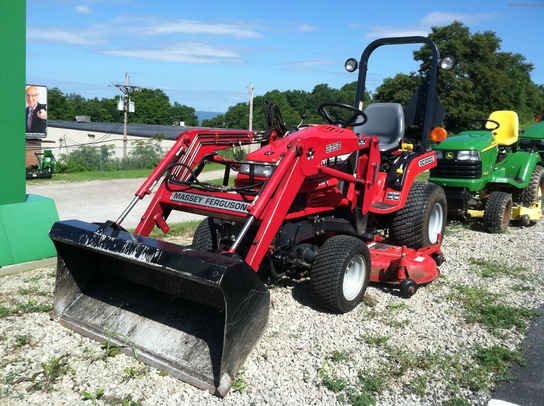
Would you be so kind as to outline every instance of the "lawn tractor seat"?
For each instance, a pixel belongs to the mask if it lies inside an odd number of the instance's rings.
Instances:
[[[372,103],[367,106],[364,111],[368,118],[364,124],[360,125],[353,125],[353,131],[358,135],[362,135],[371,136],[376,135],[379,140],[379,150],[383,153],[387,153],[399,148],[404,135],[405,125],[404,114],[402,106],[398,103]]]
[[[489,116],[489,120],[493,120],[499,123],[500,125],[498,129],[493,131],[496,141],[499,146],[509,146],[517,142],[519,134],[519,122],[517,113],[513,111],[495,111]],[[488,123],[488,126],[493,126],[496,124]]]

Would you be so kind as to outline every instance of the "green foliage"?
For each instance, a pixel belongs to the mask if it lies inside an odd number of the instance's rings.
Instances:
[[[246,370],[245,368],[241,368],[237,375],[235,379],[232,387],[233,391],[242,393],[246,388],[247,388],[248,384],[243,376]]]
[[[114,145],[104,145],[96,146],[82,145],[67,155],[66,154],[62,154],[57,162],[57,171],[60,173],[69,173],[89,171],[111,171],[119,169],[119,160],[115,158]]]
[[[31,389],[35,390],[40,389],[46,392],[50,391],[55,382],[64,375],[70,372],[74,374],[73,370],[64,359],[69,355],[65,354],[58,358],[54,357],[47,363],[41,363],[42,370],[34,374],[30,379],[32,383]]]
[[[290,90],[283,92],[276,90],[268,92],[262,96],[255,97],[253,103],[253,122],[252,128],[256,130],[266,130],[264,107],[264,101],[276,104],[279,108],[285,123],[290,127],[298,125],[301,120],[301,115],[305,115],[304,123],[324,123],[325,121],[317,112],[318,106],[324,102],[337,102],[354,105],[357,82],[352,82],[339,89],[330,88],[327,84],[320,84],[315,86],[311,93],[300,90]],[[249,108],[248,103],[238,103],[237,105],[230,107],[226,113],[209,120],[203,120],[202,126],[220,128],[249,128]],[[370,98],[367,93],[365,100],[368,101]]]
[[[457,21],[447,26],[432,28],[432,32],[429,36],[439,47],[441,55],[453,55],[457,60],[457,66],[450,71],[440,71],[438,82],[438,92],[447,114],[446,123],[448,130],[455,133],[467,128],[469,121],[474,118],[487,117],[495,110],[513,110],[517,112],[521,122],[532,119],[544,109],[544,93],[542,86],[538,86],[531,81],[530,74],[534,68],[532,64],[526,62],[524,56],[500,51],[501,39],[492,31],[471,34],[469,28]],[[431,66],[431,54],[428,47],[423,47],[414,53],[414,59],[421,62],[419,76],[423,77],[428,74]]]
[[[73,93],[65,95],[60,89],[55,87],[48,90],[48,119],[55,120],[74,121],[77,115],[90,116],[94,122],[122,122],[124,112],[117,109],[118,102],[123,99],[121,94],[110,99],[106,98],[98,99],[99,98],[86,99],[80,95]],[[135,103],[135,112],[130,114],[130,123],[171,125],[175,122],[184,122],[188,126],[198,126],[198,120],[195,109],[175,102],[171,105],[168,96],[160,89],[153,90],[144,88],[140,91],[131,93],[130,101]]]
[[[456,292],[452,293],[449,297],[459,301],[465,309],[467,321],[473,323],[480,323],[492,329],[506,329],[515,328],[519,331],[524,330],[527,326],[529,321],[534,318],[536,314],[533,310],[521,307],[517,308],[505,305],[500,303],[496,303],[497,297],[484,289],[465,286],[457,286]]]
[[[479,366],[495,375],[493,379],[495,382],[504,381],[512,381],[513,378],[510,372],[510,368],[513,363],[523,364],[520,352],[509,350],[501,346],[493,346],[489,348],[478,347],[474,357]]]
[[[120,159],[115,157],[114,145],[103,145],[97,146],[83,145],[74,150],[69,154],[62,154],[57,163],[57,172],[62,173],[78,173],[91,171],[108,172],[122,170],[128,170],[151,169],[155,168],[163,157],[164,153],[160,144],[165,137],[165,134],[157,134],[149,140],[139,140],[132,143],[133,147],[128,156]]]
[[[14,315],[21,313],[34,313],[49,312],[53,307],[49,304],[42,304],[38,303],[35,299],[30,299],[25,303],[16,303],[14,307],[8,308],[0,306],[0,318],[2,318]]]
[[[160,144],[165,138],[165,134],[156,134],[154,137],[148,140],[140,140],[132,142],[133,147],[128,157],[121,159],[120,167],[124,170],[145,169],[151,169],[155,168],[163,157],[164,153]]]
[[[25,345],[29,344],[30,340],[30,336],[26,334],[24,335],[15,335],[14,337],[15,345],[19,347],[25,346]]]
[[[104,395],[104,391],[103,389],[99,389],[93,394],[89,392],[82,392],[81,395],[82,396],[84,400],[91,400],[92,404],[98,404],[97,401],[98,400]]]

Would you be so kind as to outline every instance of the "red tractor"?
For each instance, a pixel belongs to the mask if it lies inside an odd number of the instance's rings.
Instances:
[[[446,221],[446,198],[441,187],[425,182],[415,182],[416,177],[436,165],[436,154],[429,149],[429,139],[444,134],[432,128],[443,120],[443,110],[436,95],[436,77],[440,58],[436,45],[425,37],[379,39],[370,44],[362,55],[355,106],[323,102],[318,111],[328,123],[287,128],[274,104],[267,107],[268,127],[266,131],[194,129],[184,132],[138,191],[131,204],[114,223],[91,224],[73,220],[56,222],[49,233],[58,251],[57,279],[54,311],[61,323],[85,335],[101,340],[107,338],[138,350],[139,358],[192,384],[223,397],[228,392],[239,369],[264,330],[268,319],[269,293],[259,276],[262,272],[277,278],[308,276],[313,299],[324,311],[347,313],[359,304],[370,281],[396,284],[405,297],[414,294],[419,284],[430,282],[440,274],[437,267],[443,260],[440,244]],[[374,103],[362,109],[367,60],[373,50],[383,45],[424,43],[433,51],[430,82],[420,87],[406,107],[396,103]],[[147,237],[155,226],[168,233],[167,219],[173,209],[207,216],[195,232],[192,246],[184,247]],[[134,233],[127,232],[120,226],[127,213],[146,195],[153,196]],[[198,181],[202,170],[211,162],[224,168],[223,180],[217,184]],[[255,145],[259,148],[242,160],[223,157],[218,151]],[[404,128],[417,124],[421,129],[418,137],[406,140]],[[350,59],[348,66],[353,69],[357,63]]]

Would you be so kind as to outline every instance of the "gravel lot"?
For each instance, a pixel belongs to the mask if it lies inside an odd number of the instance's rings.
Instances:
[[[503,349],[509,354],[516,354],[526,334],[528,318],[523,316],[517,326],[502,328],[487,325],[466,305],[479,299],[492,298],[493,304],[522,315],[544,303],[544,221],[527,228],[511,227],[506,234],[493,235],[456,225],[448,226],[443,247],[446,259],[438,279],[423,287],[410,299],[404,299],[388,286],[372,285],[368,288],[365,302],[346,315],[333,315],[322,312],[312,306],[307,280],[289,281],[280,286],[271,287],[270,325],[245,364],[236,387],[223,399],[216,398],[123,354],[108,357],[100,344],[62,327],[51,319],[49,310],[53,296],[55,267],[51,266],[0,278],[0,405],[138,405],[262,405],[305,405],[366,404],[374,398],[377,405],[483,405],[489,398],[489,391],[501,371],[483,367],[481,354],[490,349]],[[55,358],[60,359],[58,371],[66,372],[53,381],[50,390],[43,389]],[[187,244],[191,239],[176,239],[176,243]]]

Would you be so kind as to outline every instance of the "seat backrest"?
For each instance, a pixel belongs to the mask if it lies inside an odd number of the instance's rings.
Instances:
[[[517,113],[513,111],[494,111],[489,117],[490,120],[497,121],[500,125],[498,129],[493,131],[497,143],[501,146],[509,146],[517,142],[519,134],[519,121]],[[491,128],[496,124],[488,123],[487,126]]]
[[[358,135],[377,136],[379,140],[379,150],[382,152],[387,152],[398,149],[404,135],[405,125],[404,114],[402,106],[398,103],[372,103],[367,106],[364,111],[368,118],[365,124],[359,125],[353,125],[353,131]]]

